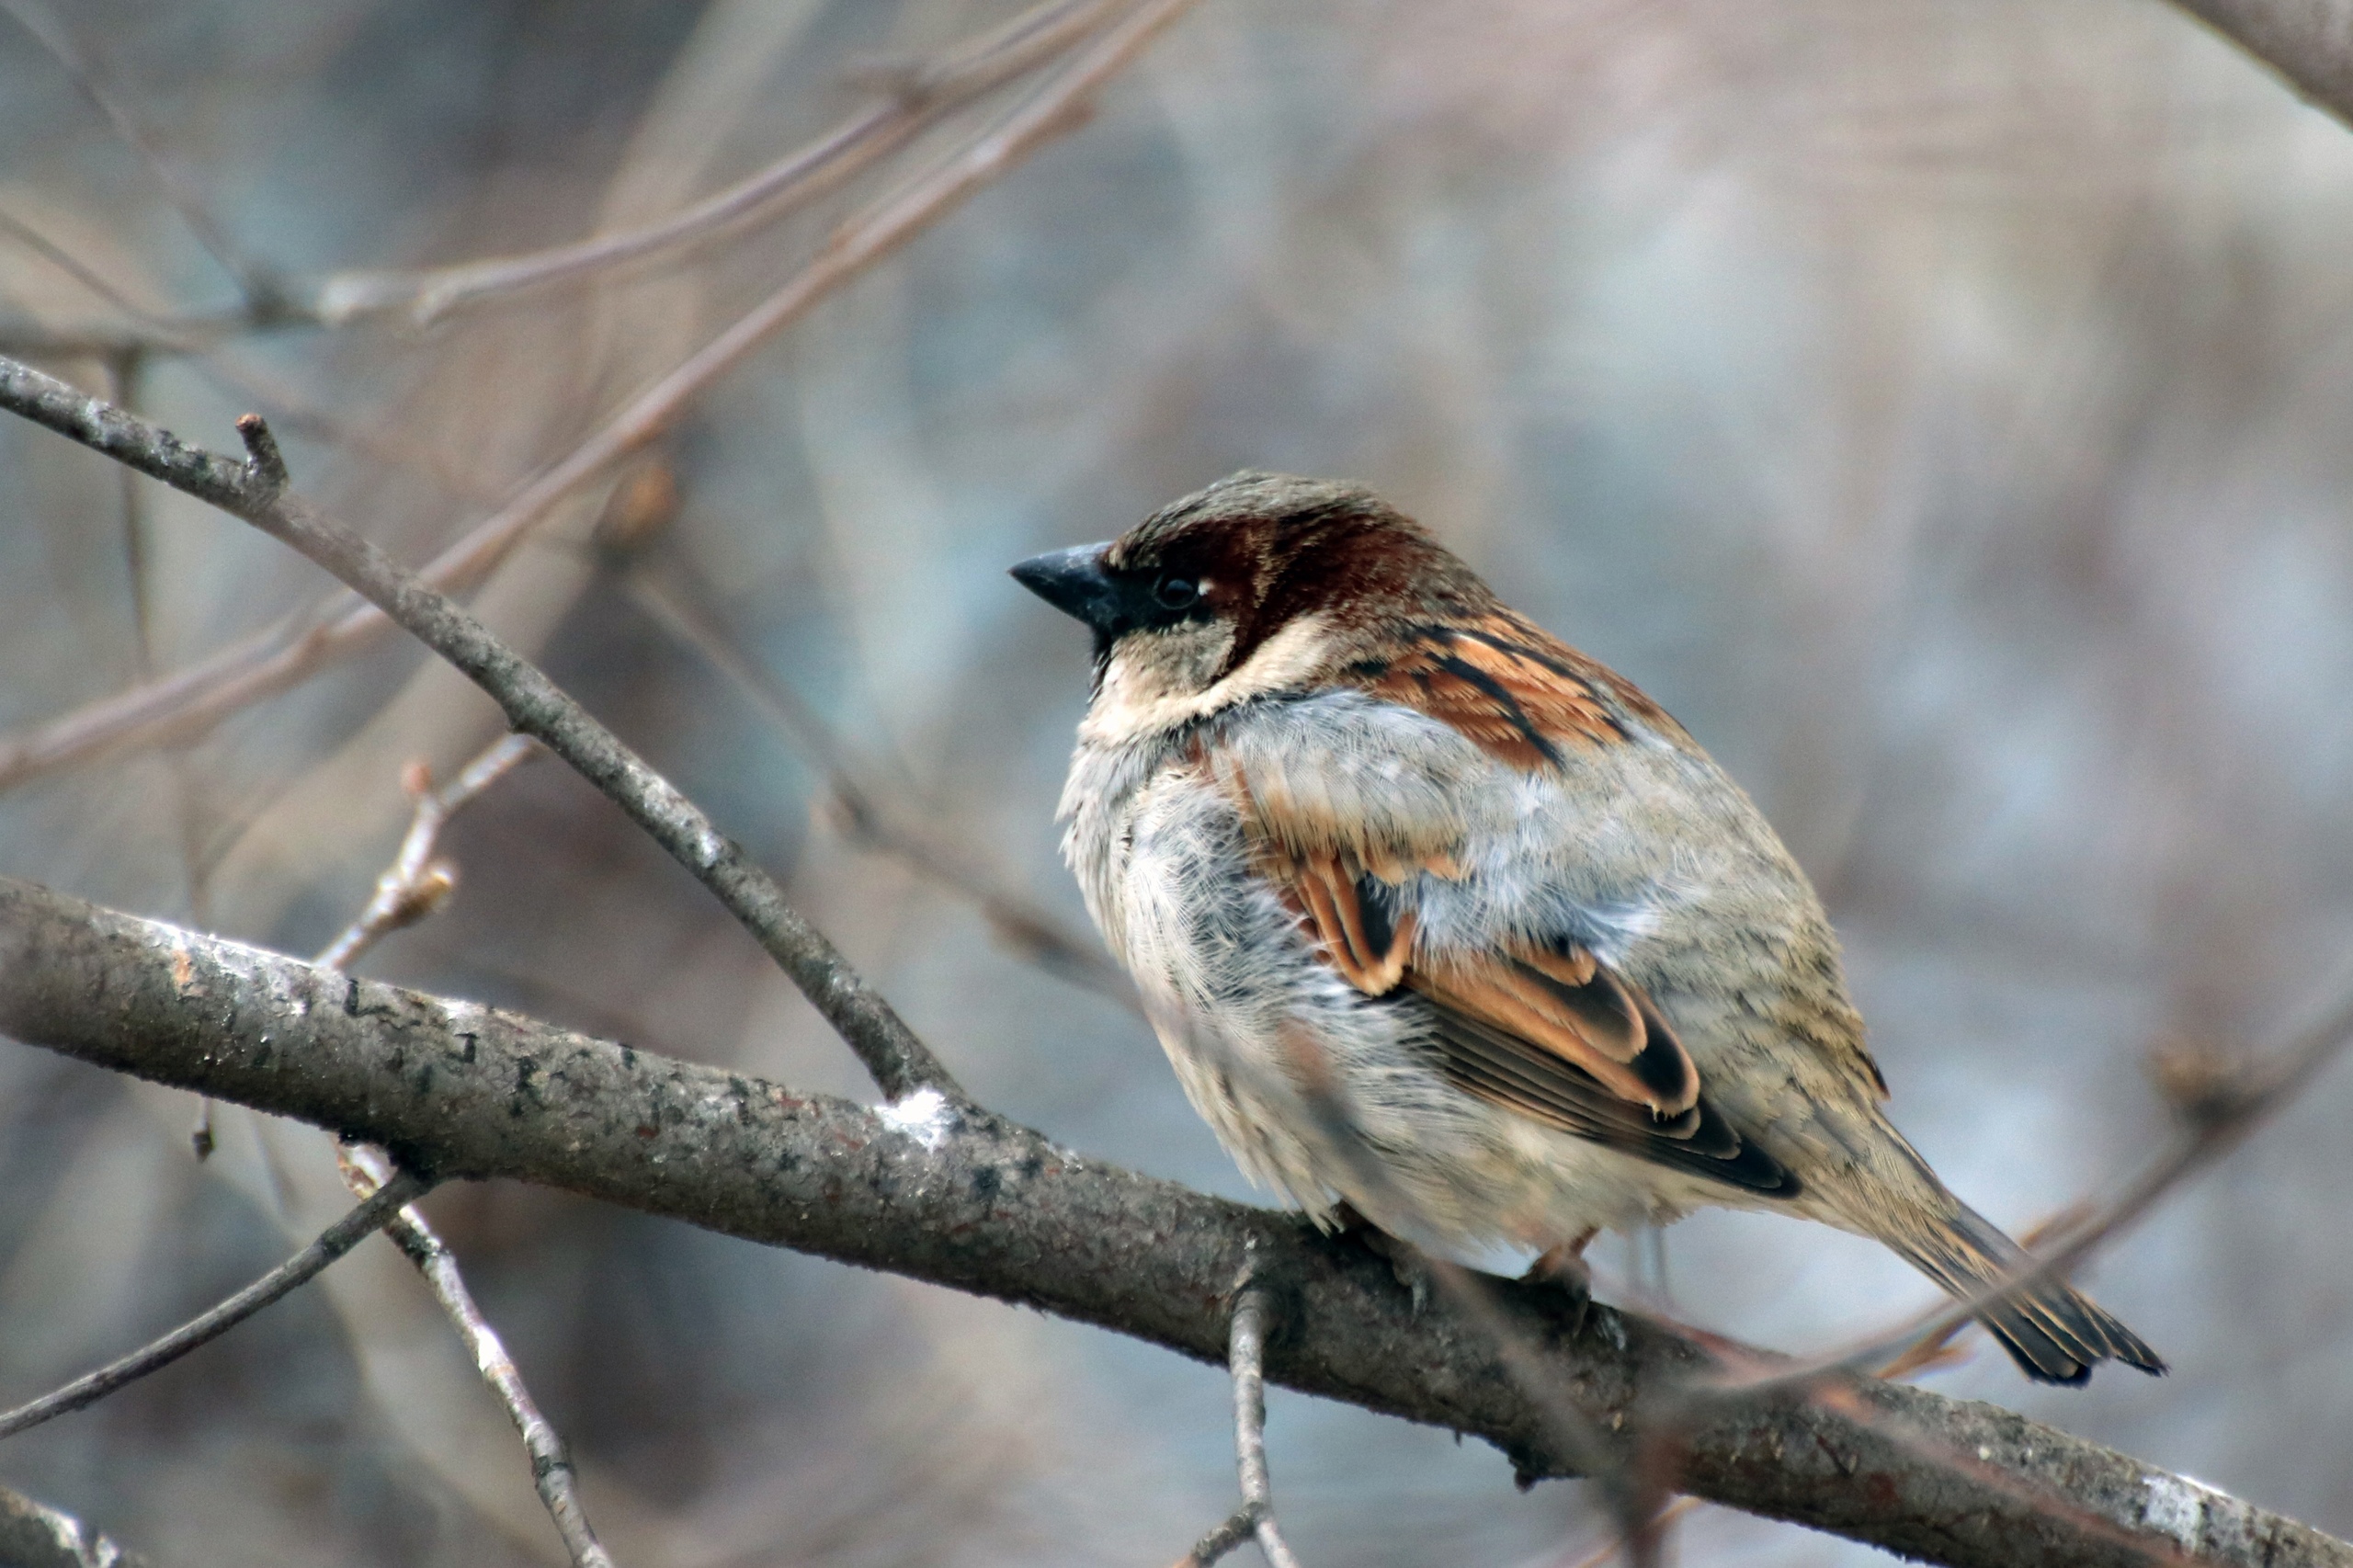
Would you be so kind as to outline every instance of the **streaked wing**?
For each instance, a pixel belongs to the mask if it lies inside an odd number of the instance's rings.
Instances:
[[[1696,1084],[1692,1103],[1679,1114],[1663,1115],[1616,1092],[1592,1074],[1481,1020],[1439,1006],[1438,1033],[1448,1078],[1467,1091],[1562,1131],[1766,1196],[1794,1198],[1800,1188],[1796,1176],[1764,1150],[1743,1138]]]
[[[1499,613],[1468,624],[1421,627],[1389,657],[1364,661],[1349,673],[1370,695],[1419,710],[1449,725],[1501,760],[1522,769],[1560,763],[1571,751],[1625,742],[1629,719],[1679,738],[1680,727],[1644,695],[1608,669],[1514,616]]]
[[[1433,812],[1427,821],[1369,821],[1331,810],[1310,778],[1264,767],[1256,778],[1230,753],[1214,768],[1234,796],[1259,869],[1297,916],[1320,956],[1368,996],[1411,991],[1431,1007],[1444,1071],[1461,1088],[1547,1125],[1760,1194],[1794,1196],[1797,1178],[1761,1149],[1743,1139],[1709,1099],[1690,1055],[1648,995],[1590,952],[1564,939],[1473,952],[1429,951],[1398,891],[1416,874],[1457,881],[1460,825]],[[1625,744],[1630,721],[1680,737],[1680,730],[1636,689],[1518,619],[1501,615],[1471,626],[1424,628],[1388,658],[1364,660],[1350,672],[1368,694],[1440,720],[1506,765],[1525,769],[1557,764],[1571,750]]]
[[[1321,957],[1368,996],[1410,990],[1430,1006],[1443,1071],[1461,1088],[1546,1125],[1760,1194],[1790,1198],[1799,1190],[1795,1176],[1731,1126],[1707,1096],[1688,1052],[1646,994],[1588,952],[1572,945],[1475,955],[1415,955],[1415,915],[1396,907],[1390,882],[1363,869],[1366,858],[1394,863],[1395,857],[1348,851],[1292,853],[1264,829],[1255,833],[1258,868],[1290,906]],[[1449,857],[1415,869],[1459,876]]]

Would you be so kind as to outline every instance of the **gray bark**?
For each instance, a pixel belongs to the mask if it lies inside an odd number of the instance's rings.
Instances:
[[[337,974],[261,950],[97,908],[34,885],[0,878],[0,1031],[99,1065],[313,1122],[446,1178],[508,1177],[566,1189],[722,1232],[1035,1307],[1222,1363],[1228,1297],[1246,1263],[1280,1295],[1283,1328],[1267,1345],[1267,1375],[1290,1387],[1487,1439],[1529,1478],[1566,1472],[1547,1441],[1544,1415],[1481,1329],[1441,1298],[1417,1315],[1385,1262],[1350,1241],[1320,1236],[1296,1217],[1239,1206],[1081,1156],[991,1113],[943,1100],[937,1119],[910,1125],[861,1106],[594,1040],[512,1014]],[[1785,1394],[1720,1407],[1682,1435],[1682,1491],[1965,1568],[2133,1563],[2193,1554],[2225,1563],[2353,1568],[2353,1550],[2309,1528],[1999,1408],[1865,1381],[1814,1400]],[[1556,1362],[1565,1389],[1608,1428],[1623,1431],[1709,1362],[1701,1351],[1643,1319],[1597,1305],[1582,1321],[1557,1290],[1494,1282],[1497,1311]]]
[[[2268,65],[2302,98],[2353,126],[2353,0],[2175,0],[2177,4]]]

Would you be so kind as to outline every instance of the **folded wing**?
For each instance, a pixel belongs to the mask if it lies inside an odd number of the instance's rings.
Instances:
[[[1258,869],[1292,910],[1320,957],[1368,997],[1411,994],[1428,1006],[1443,1072],[1462,1089],[1545,1125],[1761,1195],[1795,1196],[1798,1181],[1781,1164],[1739,1133],[1709,1099],[1694,1062],[1669,1023],[1642,989],[1572,940],[1523,940],[1480,951],[1434,950],[1421,937],[1405,887],[1414,877],[1461,879],[1457,825],[1435,812],[1427,823],[1388,822],[1375,827],[1322,808],[1300,780],[1266,768],[1257,778],[1231,753],[1216,768],[1240,811]],[[1501,622],[1479,634],[1434,629],[1387,660],[1366,662],[1357,672],[1367,693],[1447,722],[1502,762],[1523,768],[1551,764],[1568,748],[1625,743],[1615,714],[1630,706],[1622,691],[1586,681],[1568,650],[1516,623]]]

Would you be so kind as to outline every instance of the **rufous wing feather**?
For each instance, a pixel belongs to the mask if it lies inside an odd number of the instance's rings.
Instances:
[[[1794,1195],[1797,1178],[1731,1126],[1705,1096],[1696,1065],[1666,1018],[1641,988],[1574,943],[1526,941],[1479,952],[1428,950],[1403,887],[1413,877],[1461,878],[1452,824],[1406,824],[1375,842],[1362,825],[1327,809],[1314,780],[1244,768],[1231,755],[1201,757],[1235,800],[1259,871],[1296,916],[1319,956],[1368,997],[1408,992],[1429,1008],[1442,1067],[1460,1088],[1548,1125],[1761,1193]],[[1517,618],[1500,614],[1473,624],[1419,628],[1388,657],[1362,660],[1351,672],[1366,692],[1446,722],[1504,763],[1527,769],[1557,765],[1572,750],[1626,743],[1628,717],[1679,735],[1680,731],[1633,687]]]

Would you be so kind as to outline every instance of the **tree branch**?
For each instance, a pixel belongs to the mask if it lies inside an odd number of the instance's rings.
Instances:
[[[233,1295],[138,1350],[38,1399],[0,1414],[0,1438],[10,1437],[60,1415],[86,1407],[212,1340],[300,1287],[389,1221],[401,1207],[422,1196],[433,1183],[403,1170],[324,1232],[315,1241]]]
[[[516,730],[538,739],[603,792],[709,889],[757,940],[853,1050],[891,1099],[927,1087],[960,1094],[954,1080],[889,1005],[786,900],[774,881],[694,805],[540,672],[501,642],[475,618],[367,540],[287,489],[287,467],[265,422],[250,414],[237,422],[251,456],[244,465],[211,453],[29,367],[0,357],[0,405],[256,526],[319,564],[452,664],[496,700]]]
[[[423,580],[450,592],[479,583],[572,494],[659,438],[699,395],[840,286],[886,258],[1040,147],[1081,123],[1096,95],[1195,0],[1145,0],[1076,53],[1004,123],[960,148],[937,167],[836,229],[811,261],[772,294],[635,397],[597,431],[519,488],[511,498],[424,565]],[[247,705],[290,687],[330,662],[357,651],[388,630],[381,612],[355,595],[346,593],[166,676],[98,700],[55,720],[0,737],[0,787],[131,745],[195,738]]]
[[[1283,1298],[1289,1332],[1267,1346],[1267,1375],[1290,1387],[1485,1438],[1530,1478],[1568,1472],[1547,1442],[1548,1418],[1485,1331],[1443,1297],[1417,1314],[1384,1259],[1287,1216],[1214,1199],[1075,1154],[987,1112],[941,1100],[884,1118],[865,1108],[576,1035],[515,1015],[319,971],[294,960],[93,907],[30,884],[0,878],[0,1031],[101,1065],[300,1119],[391,1148],[408,1166],[448,1177],[510,1177],[570,1190],[722,1232],[1036,1307],[1222,1364],[1227,1352],[1226,1297],[1245,1266]],[[1689,1430],[1680,1491],[1963,1568],[2128,1564],[2185,1550],[2250,1568],[2353,1568],[2353,1549],[2285,1517],[2005,1411],[1892,1384],[1857,1383],[1852,1412],[1773,1392],[1708,1411]],[[1612,1430],[1633,1423],[1640,1408],[1715,1365],[1709,1354],[1643,1319],[1597,1305],[1580,1316],[1557,1290],[1495,1281],[1488,1296],[1525,1342],[1540,1344],[1582,1406]],[[1881,1427],[1930,1434],[1940,1447],[1978,1457],[1980,1469],[1938,1464]],[[2102,1529],[2033,1501],[2054,1487]]]
[[[2353,0],[2175,0],[2177,4],[2269,67],[2302,98],[2353,126]]]
[[[881,97],[814,141],[718,192],[652,224],[534,252],[416,270],[348,271],[327,278],[318,291],[317,313],[333,325],[371,313],[406,308],[418,324],[428,324],[455,310],[562,282],[606,275],[779,221],[903,146],[948,115],[1052,59],[1105,22],[1109,7],[1101,0],[1047,0],[986,33],[903,68]]]

